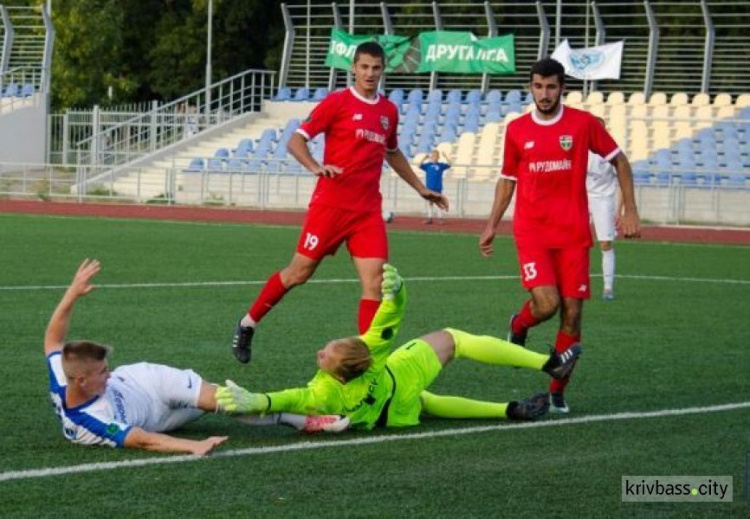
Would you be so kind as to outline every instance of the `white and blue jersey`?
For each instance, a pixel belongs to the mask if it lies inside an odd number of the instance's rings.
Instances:
[[[68,408],[65,402],[67,383],[62,367],[62,354],[58,351],[46,356],[50,380],[50,394],[55,411],[61,422],[64,437],[72,442],[87,445],[104,445],[112,447],[122,447],[126,437],[132,427],[137,427],[150,432],[160,432],[174,429],[201,416],[204,412],[196,408],[202,380],[193,370],[181,370],[161,365],[143,363],[121,366],[112,371],[105,393],[73,408]]]
[[[443,172],[451,167],[449,164],[442,162],[425,162],[419,166],[426,173],[426,181],[425,183],[427,188],[436,192],[442,193],[443,187]]]

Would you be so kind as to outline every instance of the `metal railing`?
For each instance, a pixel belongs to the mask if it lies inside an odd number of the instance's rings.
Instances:
[[[244,171],[228,169],[213,172],[210,168],[189,171],[188,166],[179,164],[155,172],[147,168],[134,168],[126,178],[103,177],[107,180],[86,183],[86,190],[80,190],[77,186],[84,185],[82,177],[92,177],[101,172],[101,168],[91,167],[92,171],[83,171],[75,165],[6,164],[0,174],[0,196],[67,200],[83,202],[94,201],[155,203],[173,205],[241,206],[264,209],[305,209],[317,179],[307,172],[288,173],[279,171],[280,164],[271,160]],[[677,172],[664,182],[648,184],[636,184],[636,197],[642,219],[648,223],[750,226],[750,178],[742,186],[714,183],[683,185]],[[444,192],[451,202],[450,217],[485,218],[491,210],[497,166],[464,165],[474,170],[473,177],[447,179],[444,183]],[[424,201],[395,174],[385,172],[381,181],[385,209],[401,214],[419,214],[424,208]]]
[[[570,79],[568,87],[575,90],[617,90],[628,92],[676,91],[737,94],[750,91],[750,70],[735,65],[744,60],[745,49],[750,48],[750,32],[736,29],[750,26],[750,10],[743,0],[636,1],[565,1],[557,26],[556,0],[532,1],[429,3],[400,1],[382,2],[357,2],[352,18],[345,2],[312,2],[294,1],[282,4],[289,42],[285,47],[280,78],[281,86],[338,88],[347,85],[347,74],[324,66],[331,28],[353,29],[356,34],[392,34],[414,37],[418,32],[437,30],[472,31],[477,37],[511,33],[515,35],[516,63],[517,73],[509,76],[492,76],[448,74],[389,74],[386,79],[386,88],[501,89],[523,88],[527,84],[529,67],[538,58],[552,52],[557,43],[557,36],[568,39],[572,47],[579,48],[625,39],[621,79],[600,81],[595,84],[584,85],[581,81]]]
[[[75,163],[84,170],[104,166],[109,169],[125,165],[183,139],[191,137],[241,114],[260,110],[263,100],[271,97],[273,92],[275,71],[249,70],[211,85],[209,93],[205,88],[166,104],[156,105],[147,112],[134,115],[121,122],[115,122],[116,118],[102,118],[103,110],[92,111],[90,136],[74,144],[76,158]],[[62,146],[62,159],[68,159],[66,147]]]

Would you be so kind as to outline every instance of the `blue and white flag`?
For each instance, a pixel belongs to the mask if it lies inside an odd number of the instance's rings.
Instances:
[[[564,67],[567,75],[583,80],[620,79],[620,73],[624,41],[581,49],[571,49],[567,38],[556,48],[551,57],[561,63]]]

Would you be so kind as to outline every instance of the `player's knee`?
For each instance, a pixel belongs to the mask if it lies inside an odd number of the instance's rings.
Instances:
[[[610,241],[604,241],[600,242],[600,250],[605,251],[613,250],[612,249],[612,242]]]
[[[288,268],[285,273],[282,280],[286,288],[290,288],[301,285],[307,282],[314,272],[314,270],[303,268]]]
[[[550,318],[556,314],[560,306],[560,302],[559,298],[550,296],[551,297],[542,297],[535,300],[535,316],[541,320],[545,320]]]

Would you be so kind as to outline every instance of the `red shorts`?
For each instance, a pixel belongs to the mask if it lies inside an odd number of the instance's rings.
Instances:
[[[528,290],[540,286],[556,286],[562,297],[581,299],[590,299],[589,254],[589,247],[583,248],[559,249],[534,249],[526,248],[517,250],[523,286]]]
[[[296,251],[301,254],[312,259],[319,260],[328,255],[334,255],[342,243],[346,241],[350,256],[360,258],[379,258],[387,260],[388,256],[388,244],[385,226],[381,212],[358,212],[339,209],[334,207],[319,205],[314,205],[309,208],[298,243]]]

